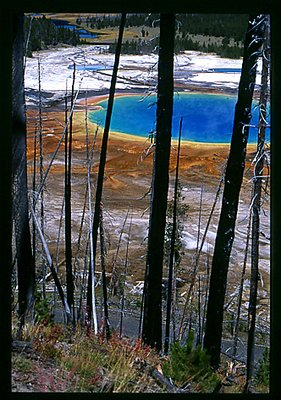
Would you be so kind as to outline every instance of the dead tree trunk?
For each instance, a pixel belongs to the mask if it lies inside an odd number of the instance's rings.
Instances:
[[[23,14],[15,14],[13,22],[13,43],[12,66],[12,168],[13,190],[13,219],[15,227],[15,232],[18,274],[18,294],[19,306],[20,328],[25,322],[26,313],[31,310],[33,303],[35,273],[34,262],[34,258],[32,254],[31,241],[28,213],[27,178],[26,157],[26,118],[24,110],[24,87],[23,64]]]
[[[52,275],[60,296],[66,313],[67,319],[67,320],[71,320],[71,312],[66,299],[65,299],[62,287],[61,286],[60,282],[53,264],[52,258],[49,251],[48,246],[44,237],[43,233],[42,233],[40,225],[37,219],[34,211],[32,207],[31,209],[31,214],[33,219],[35,223],[36,228],[39,234],[40,239],[42,243],[43,247]]]
[[[121,247],[122,236],[123,236],[128,216],[129,212],[129,209],[128,209],[120,232],[116,252],[113,258],[112,265],[112,269],[110,283],[111,295],[115,296],[116,295],[120,292],[120,277],[121,271],[117,268],[119,252]]]
[[[201,242],[200,246],[197,251],[196,254],[193,270],[192,275],[192,280],[187,294],[185,303],[180,324],[178,336],[178,340],[181,340],[185,330],[184,323],[188,308],[189,304],[190,303],[192,298],[191,297],[194,287],[198,269],[199,264],[199,260],[207,235],[209,228],[215,209],[217,203],[219,198],[222,185],[224,177],[222,174],[213,204],[211,209],[205,229]],[[209,261],[208,259],[208,263],[209,265]]]
[[[269,55],[269,23],[268,16],[265,25],[265,31],[264,35],[265,39],[264,44],[264,53],[262,71],[261,92],[259,105],[260,109],[258,140],[256,160],[254,171],[252,219],[252,236],[251,259],[251,273],[250,294],[248,315],[249,323],[247,354],[247,373],[245,391],[249,391],[254,365],[255,335],[256,316],[257,294],[259,274],[259,245],[260,223],[261,194],[262,190],[262,177],[263,173],[265,152],[264,150],[267,112],[268,88],[269,64],[268,53]]]
[[[156,125],[156,144],[154,154],[154,160],[152,182],[151,204],[149,230],[144,293],[143,327],[142,336],[144,343],[156,348],[159,352],[162,347],[162,281],[163,263],[164,243],[169,176],[169,165],[171,138],[173,105],[173,60],[175,25],[175,14],[161,14],[160,19],[160,39],[158,73],[158,87]]]
[[[119,333],[120,337],[122,336],[123,328],[124,306],[125,308],[125,290],[127,277],[128,271],[128,262],[129,246],[131,238],[131,234],[132,220],[133,214],[132,212],[131,216],[128,234],[127,244],[126,247],[126,251],[124,267],[123,279],[121,285],[121,300],[120,319],[120,328]]]
[[[223,312],[227,280],[229,261],[231,251],[235,233],[235,224],[238,207],[239,195],[242,182],[245,164],[246,149],[249,130],[249,125],[251,118],[251,109],[253,93],[255,83],[257,62],[263,38],[263,31],[264,15],[250,16],[247,30],[245,40],[243,62],[238,94],[238,98],[235,110],[234,123],[230,151],[226,169],[224,190],[221,211],[215,244],[210,281],[209,297],[206,320],[206,328],[204,342],[204,346],[211,357],[211,365],[216,368],[220,365],[220,354],[222,334],[223,318]]]
[[[11,194],[12,184],[11,178],[12,166],[12,124],[11,120],[12,104],[12,78],[11,74],[12,62],[12,23],[11,12],[12,8],[9,8],[9,12],[0,12],[0,19],[1,33],[0,37],[1,57],[5,62],[0,62],[0,69],[1,89],[6,88],[5,95],[0,96],[1,124],[2,133],[1,137],[0,156],[0,186],[1,190],[0,203],[0,232],[1,254],[0,283],[1,287],[0,292],[0,302],[1,306],[0,321],[0,341],[2,349],[7,349],[1,352],[0,365],[0,384],[2,396],[7,398],[11,392],[11,371],[10,367],[11,359],[11,354],[10,350],[11,342],[11,293],[12,281],[11,277],[12,271],[12,198]]]
[[[72,151],[72,135],[73,113],[70,115],[69,133],[66,129],[65,142],[65,247],[66,269],[66,277],[67,299],[68,304],[71,310],[73,306],[73,323],[75,323],[74,308],[74,289],[72,269],[72,244],[71,209],[71,173]],[[71,109],[73,108],[74,100],[75,69],[75,63],[74,65],[72,86],[71,97]],[[67,95],[66,98],[66,108],[65,112],[67,118]]]
[[[177,208],[178,186],[179,165],[180,151],[181,138],[182,128],[182,117],[180,123],[178,143],[178,147],[176,167],[176,173],[174,191],[173,217],[173,223],[171,236],[171,240],[169,262],[169,267],[168,286],[167,295],[166,318],[166,327],[165,336],[164,351],[166,355],[169,349],[170,337],[170,322],[171,318],[172,298],[172,294],[174,275],[174,254],[176,237],[177,227]]]
[[[105,258],[105,236],[103,224],[103,213],[102,208],[101,206],[100,213],[100,242],[101,258],[102,280],[103,301],[104,315],[105,329],[106,339],[109,340],[110,338],[110,330],[109,317],[108,310],[107,289],[106,279]]]
[[[86,101],[85,121],[86,127],[86,144],[87,168],[87,187],[88,197],[89,219],[89,225],[90,247],[90,270],[92,273],[92,294],[91,292],[92,303],[93,325],[95,334],[99,333],[98,332],[98,326],[96,306],[94,275],[94,250],[93,246],[92,225],[93,218],[92,215],[92,202],[91,179],[91,171],[92,159],[90,158],[89,147],[89,136],[88,125],[87,98]],[[82,223],[81,226],[82,228]]]
[[[40,181],[40,185],[43,181],[44,173],[43,160],[43,135],[42,112],[42,105],[41,82],[41,71],[40,58],[38,55],[38,124],[39,130],[38,128],[39,138],[39,163]],[[42,281],[43,297],[46,300],[46,267],[44,254],[42,246],[41,261]],[[44,206],[44,185],[42,185],[42,189],[40,197],[40,217],[41,229],[44,236],[45,227]],[[35,210],[35,198],[32,204]]]
[[[97,180],[96,189],[96,196],[94,213],[92,231],[93,240],[94,258],[94,266],[95,262],[97,243],[98,231],[100,219],[100,208],[102,196],[104,175],[106,160],[107,146],[109,134],[109,131],[113,106],[115,90],[119,61],[120,58],[122,41],[126,18],[126,14],[122,13],[117,44],[115,54],[115,58],[111,83],[109,94],[108,105],[103,136],[100,157],[98,176]],[[88,282],[87,299],[87,305],[89,318],[91,319],[93,310],[92,305],[92,287],[94,276],[92,269],[90,267],[89,274]]]
[[[36,160],[37,152],[37,130],[35,126],[34,138],[33,155],[33,181],[32,185],[33,193],[33,207],[35,210],[35,199],[36,181],[36,168],[37,164]],[[35,269],[36,267],[36,260],[35,256],[36,250],[36,230],[34,221],[33,220],[32,231],[32,248],[34,259]]]
[[[234,327],[234,333],[233,352],[232,354],[234,358],[235,357],[237,352],[237,350],[239,331],[240,318],[241,310],[242,300],[244,285],[245,275],[247,263],[248,251],[250,239],[251,218],[249,218],[249,221],[247,231],[247,235],[246,242],[244,259],[242,271],[240,284],[238,294],[237,312],[236,319]]]

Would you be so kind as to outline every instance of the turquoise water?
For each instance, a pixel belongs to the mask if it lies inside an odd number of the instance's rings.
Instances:
[[[233,125],[235,106],[237,100],[236,96],[215,94],[182,93],[174,95],[174,108],[172,130],[172,136],[175,140],[178,136],[179,122],[181,117],[183,117],[182,139],[195,142],[214,143],[230,143]],[[141,95],[135,95],[133,96],[123,96],[115,98],[110,128],[111,131],[137,135],[138,136],[148,137],[151,133],[155,132],[156,122],[156,95],[152,95],[144,99]],[[103,108],[90,113],[90,120],[104,127],[106,112],[107,100],[96,103]],[[252,119],[251,124],[256,124],[258,121],[258,109],[254,103],[252,110]],[[256,143],[257,129],[250,128],[249,139],[249,143]],[[266,134],[268,142],[270,134],[268,127]]]
[[[76,70],[89,71],[97,71],[102,70],[111,69],[113,68],[109,66],[99,65],[93,65],[89,64],[87,65],[76,65]],[[73,70],[74,69],[73,64],[72,64],[68,66],[68,70],[69,69]]]
[[[211,72],[226,73],[241,73],[241,68],[214,68],[210,70]]]

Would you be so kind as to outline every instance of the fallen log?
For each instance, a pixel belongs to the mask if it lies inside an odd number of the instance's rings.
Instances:
[[[12,352],[16,352],[20,353],[24,352],[27,353],[31,353],[32,351],[32,343],[30,342],[17,340],[13,340],[12,343]]]
[[[66,298],[65,298],[63,290],[56,272],[55,267],[54,269],[52,258],[49,251],[48,246],[43,234],[36,216],[33,208],[31,206],[31,214],[35,223],[35,225],[37,229],[46,255],[50,270],[57,288],[64,307],[65,312],[69,321],[71,321],[71,315],[69,306]]]
[[[182,389],[173,384],[170,380],[156,369],[149,364],[144,360],[136,359],[135,362],[139,367],[141,369],[145,369],[148,373],[155,381],[166,389],[168,393],[187,393],[189,392],[188,387],[184,389]]]

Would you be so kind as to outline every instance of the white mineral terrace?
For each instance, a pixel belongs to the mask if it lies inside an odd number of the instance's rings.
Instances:
[[[26,58],[25,83],[26,89],[38,90],[38,57],[41,65],[41,87],[42,91],[54,92],[54,97],[56,91],[65,91],[67,85],[69,91],[71,87],[73,74],[73,62],[77,65],[75,89],[103,91],[109,90],[114,59],[114,54],[106,53],[106,46],[88,45],[75,47],[65,47],[33,53],[33,58]],[[196,85],[200,87],[211,87],[221,89],[234,89],[238,87],[240,76],[240,72],[231,72],[231,69],[240,69],[242,65],[242,59],[230,59],[222,58],[214,54],[210,54],[193,51],[186,51],[174,57],[174,69],[175,83],[181,86],[182,90],[188,89],[188,85]],[[155,87],[157,80],[157,63],[158,57],[155,53],[148,55],[121,55],[116,88],[126,90],[140,88],[146,89]],[[260,84],[261,59],[258,64],[257,84]],[[213,69],[229,68],[229,72],[212,72]],[[99,70],[94,70],[95,66]]]

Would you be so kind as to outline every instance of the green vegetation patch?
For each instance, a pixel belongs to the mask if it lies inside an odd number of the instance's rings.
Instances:
[[[33,369],[33,361],[25,357],[25,355],[17,354],[12,359],[12,366],[14,370],[26,373],[29,372],[31,372]]]
[[[163,371],[166,376],[170,377],[177,386],[184,387],[190,383],[195,383],[199,392],[213,392],[220,380],[210,366],[210,359],[205,350],[199,345],[194,348],[194,333],[191,331],[184,346],[181,346],[178,341],[172,344],[171,347],[169,357],[167,361],[163,363]]]
[[[257,371],[255,377],[255,383],[257,387],[264,387],[267,389],[269,388],[270,372],[270,352],[269,348],[266,348],[261,359],[259,361]]]

